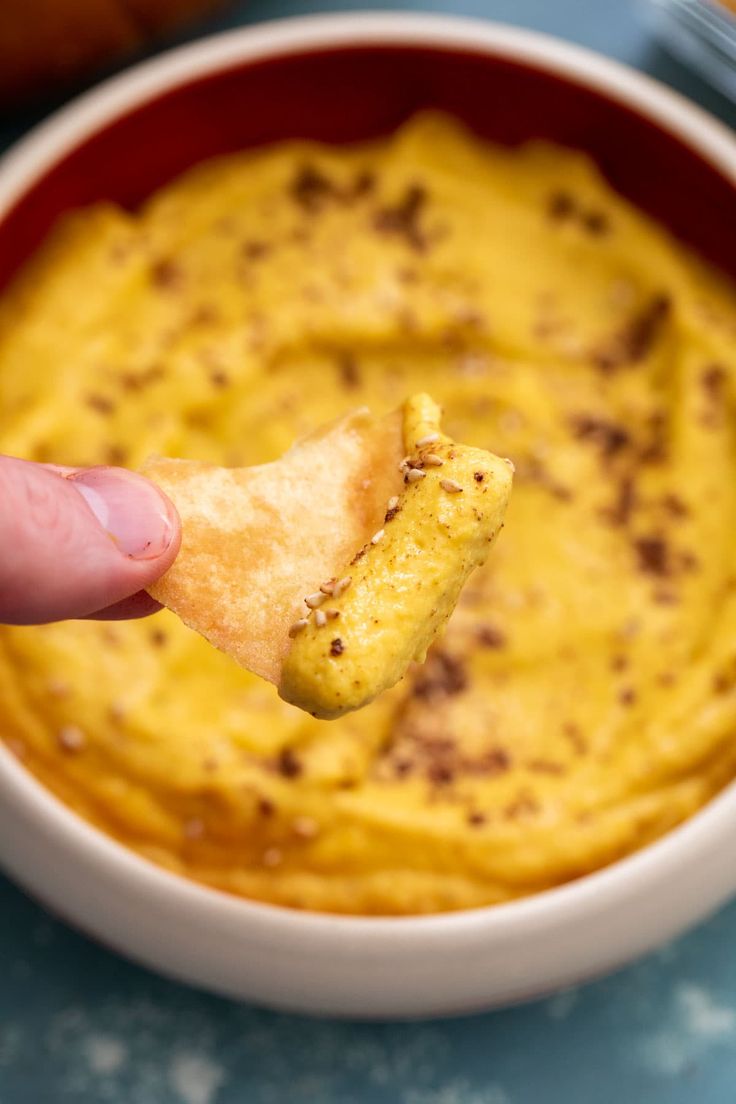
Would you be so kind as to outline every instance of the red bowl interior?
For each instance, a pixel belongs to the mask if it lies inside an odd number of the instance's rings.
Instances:
[[[281,139],[300,137],[342,143],[386,134],[419,108],[434,107],[454,113],[484,137],[509,145],[540,136],[590,152],[614,187],[715,263],[736,277],[736,188],[687,146],[637,113],[584,86],[522,64],[465,51],[403,46],[361,46],[293,54],[240,65],[181,85],[106,125],[53,167],[21,199],[0,224],[0,287],[35,249],[61,211],[107,198],[130,208],[193,163],[212,156]]]

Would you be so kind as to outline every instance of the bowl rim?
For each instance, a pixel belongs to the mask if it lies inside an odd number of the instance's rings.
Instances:
[[[584,85],[654,121],[736,182],[736,145],[731,128],[680,93],[621,62],[547,34],[472,17],[396,11],[383,13],[358,11],[336,14],[315,14],[274,20],[221,32],[169,50],[138,63],[92,87],[52,113],[14,143],[0,159],[0,218],[4,218],[20,195],[69,150],[112,121],[174,87],[247,62],[323,49],[368,45],[423,46],[441,49],[461,48],[469,52],[508,57]]]
[[[41,122],[0,157],[0,221],[28,189],[67,153],[114,120],[177,87],[247,63],[326,49],[376,45],[454,49],[516,61],[583,85],[635,111],[675,137],[736,185],[736,136],[725,125],[675,91],[617,61],[546,34],[474,18],[406,12],[356,12],[281,19],[212,35],[143,61],[82,94]],[[112,871],[151,899],[176,904],[205,920],[210,913],[238,925],[249,920],[279,937],[291,934],[320,941],[345,934],[371,940],[377,950],[388,941],[410,942],[416,935],[442,946],[446,934],[475,933],[490,936],[515,929],[530,932],[584,913],[596,915],[621,898],[637,896],[662,877],[675,877],[684,857],[703,856],[736,829],[736,782],[729,785],[686,821],[640,850],[575,880],[517,900],[445,913],[401,916],[346,915],[299,910],[237,896],[159,866],[81,817],[48,789],[0,741],[0,790],[8,790],[19,810],[37,820],[48,835],[94,867]]]

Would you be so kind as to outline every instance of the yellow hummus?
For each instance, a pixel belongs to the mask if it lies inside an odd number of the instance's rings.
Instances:
[[[421,394],[408,400],[403,414],[403,438],[408,454],[400,465],[404,473],[404,491],[389,501],[383,526],[357,554],[342,576],[328,582],[324,592],[313,596],[323,606],[329,596],[329,608],[294,624],[294,639],[281,672],[279,692],[284,699],[326,720],[363,707],[400,680],[413,660],[423,663],[430,645],[452,614],[463,586],[472,571],[482,565],[503,522],[511,486],[511,463],[483,450],[457,444],[440,431],[440,410],[429,396]]]
[[[329,151],[297,143],[202,165],[164,190],[136,217],[108,207],[80,213],[56,238],[6,301],[0,324],[0,446],[6,453],[73,464],[111,462],[136,467],[152,452],[239,466],[275,459],[300,435],[364,402],[378,413],[425,389],[442,404],[451,437],[512,458],[518,470],[505,528],[488,563],[471,577],[445,633],[424,664],[362,711],[325,723],[302,713],[165,613],[143,622],[2,629],[0,636],[0,697],[6,742],[50,788],[91,821],[165,866],[235,893],[302,908],[394,914],[455,909],[507,900],[577,877],[634,850],[693,813],[736,772],[736,590],[732,538],[736,523],[736,424],[732,412],[736,343],[736,292],[607,188],[588,161],[574,153],[537,144],[511,151],[484,146],[444,118],[419,117],[391,139],[369,148]]]

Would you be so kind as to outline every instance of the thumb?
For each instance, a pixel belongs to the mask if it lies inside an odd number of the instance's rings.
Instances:
[[[89,616],[142,591],[167,570],[178,551],[180,537],[178,516],[171,502],[149,480],[121,468],[55,469],[8,457],[0,457],[0,623],[29,624]]]

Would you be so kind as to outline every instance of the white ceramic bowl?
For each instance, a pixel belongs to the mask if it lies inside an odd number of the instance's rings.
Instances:
[[[160,972],[223,993],[290,1010],[367,1017],[423,1016],[466,1012],[530,998],[610,970],[664,942],[715,909],[735,891],[736,788],[730,787],[681,827],[631,857],[573,883],[515,903],[452,914],[414,918],[354,918],[302,913],[237,899],[170,874],[134,854],[77,817],[47,791],[0,744],[0,861],[13,878],[66,919],[101,941]],[[513,62],[599,92],[608,104],[636,112],[661,133],[673,137],[736,186],[736,138],[712,118],[661,86],[613,62],[549,38],[491,24],[444,17],[379,14],[309,18],[238,31],[176,50],[115,78],[58,113],[17,146],[0,165],[0,224],[39,181],[97,133],[189,81],[287,54],[340,48],[357,42],[461,51],[463,56]],[[16,217],[15,236],[38,237],[43,226],[29,227]]]

